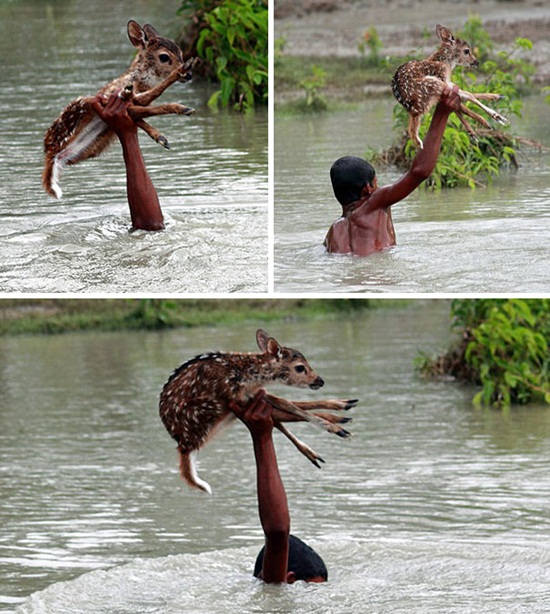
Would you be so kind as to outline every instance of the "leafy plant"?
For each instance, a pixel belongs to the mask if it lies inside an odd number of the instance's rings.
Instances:
[[[370,26],[364,33],[362,38],[358,44],[358,49],[361,55],[365,57],[368,65],[378,65],[380,62],[380,53],[383,46],[376,27]],[[369,52],[367,56],[367,48]]]
[[[442,357],[434,359],[422,358],[419,368],[426,375],[449,375],[481,385],[481,390],[474,396],[473,403],[505,407],[513,403],[545,402],[550,404],[550,360],[547,340],[550,335],[550,302],[546,299],[487,299],[479,300],[457,299],[452,304],[453,328],[459,332],[461,339],[459,344]]]
[[[274,66],[277,67],[279,66],[284,55],[284,50],[287,42],[285,36],[280,36],[274,40]]]
[[[233,106],[241,110],[250,110],[257,104],[267,104],[268,84],[268,17],[267,0],[189,0],[182,2],[180,12],[192,13],[191,22],[200,24],[196,47],[197,54],[208,63],[215,77],[220,82],[220,89],[213,93],[208,103],[212,108]]]
[[[322,111],[327,109],[327,104],[325,99],[319,91],[321,89],[326,86],[326,73],[324,69],[315,65],[312,68],[312,74],[306,77],[300,81],[300,87],[305,91],[305,106],[304,111]]]

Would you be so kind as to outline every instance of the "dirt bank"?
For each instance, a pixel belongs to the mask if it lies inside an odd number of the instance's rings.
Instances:
[[[522,54],[535,64],[537,69],[535,81],[543,85],[550,85],[550,9],[547,2],[542,0],[507,1],[485,0],[343,0],[275,0],[275,36],[285,38],[285,54],[296,56],[350,56],[359,55],[358,44],[367,28],[375,26],[383,44],[383,53],[390,55],[404,55],[414,49],[422,49],[426,54],[431,53],[436,46],[435,27],[438,22],[453,28],[459,28],[470,15],[479,15],[494,41],[503,48],[508,48],[516,37],[527,37],[534,43],[533,51]],[[433,33],[429,37],[423,36],[424,32]]]

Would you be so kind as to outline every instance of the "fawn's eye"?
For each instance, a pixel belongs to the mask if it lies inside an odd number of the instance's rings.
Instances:
[[[306,369],[304,365],[299,365],[295,366],[295,371],[298,373],[303,373],[307,370]]]
[[[465,49],[464,52],[465,55],[469,55],[470,54],[470,50],[469,49]]]
[[[170,61],[170,57],[169,55],[165,53],[161,53],[159,56],[159,60],[163,63],[166,63]]]

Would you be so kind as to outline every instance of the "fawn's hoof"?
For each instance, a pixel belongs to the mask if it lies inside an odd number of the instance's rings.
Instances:
[[[341,429],[336,432],[336,434],[340,437],[344,438],[348,438],[352,435],[351,434],[350,432],[345,430],[346,429]]]
[[[317,455],[316,458],[310,458],[310,460],[317,468],[321,469],[321,465],[318,462],[325,463],[324,459]]]
[[[356,406],[356,404],[360,401],[357,399],[351,399],[346,401],[345,410],[348,410]]]
[[[158,143],[162,146],[167,149],[170,149],[170,146],[168,140],[164,135],[160,135],[157,139],[157,143]]]
[[[183,105],[181,105],[181,108],[179,112],[180,114],[188,116],[189,115],[195,114],[196,112],[194,108],[187,107]]]

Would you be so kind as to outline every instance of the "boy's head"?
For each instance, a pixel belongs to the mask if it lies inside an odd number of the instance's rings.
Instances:
[[[347,206],[357,201],[364,195],[363,191],[366,186],[374,187],[375,177],[375,171],[373,167],[362,158],[351,156],[348,156],[337,159],[333,164],[330,170],[330,175],[334,193],[336,198],[342,206]]]
[[[295,581],[302,580],[308,582],[322,582],[327,581],[328,577],[327,569],[321,557],[310,547],[301,540],[293,535],[289,535],[289,544],[288,573],[287,582],[291,583]],[[254,570],[254,577],[260,577],[263,565],[263,560],[265,547],[263,547],[257,557]]]

